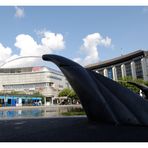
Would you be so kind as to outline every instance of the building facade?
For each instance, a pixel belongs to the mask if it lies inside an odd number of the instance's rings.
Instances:
[[[103,75],[116,81],[120,79],[121,78],[127,77],[131,77],[134,79],[143,79],[144,81],[148,81],[148,51],[139,50],[125,55],[122,55],[119,57],[109,60],[86,66],[86,68],[94,71]]]
[[[39,67],[34,67],[14,68],[1,68],[0,71],[0,92],[4,94],[10,93],[16,91],[14,92],[19,92],[25,95],[31,95],[38,92],[45,96],[45,103],[48,104],[52,102],[52,98],[57,96],[60,90],[61,91],[63,89],[68,87],[69,88],[70,86],[68,82],[64,76],[60,71],[54,70],[50,68],[41,66],[37,66]]]

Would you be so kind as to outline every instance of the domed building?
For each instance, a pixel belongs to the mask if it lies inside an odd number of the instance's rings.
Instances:
[[[14,93],[14,94],[23,94],[23,97],[19,95],[20,101],[20,102],[25,101],[29,100],[28,99],[22,100],[25,95],[29,97],[30,96],[38,93],[44,96],[44,103],[48,105],[53,103],[53,98],[58,96],[59,91],[60,91],[65,88],[70,87],[69,83],[61,72],[52,68],[47,67],[42,65],[38,66],[37,65],[26,67],[26,66],[30,64],[24,65],[19,64],[24,62],[19,62],[16,60],[20,60],[20,57],[19,59],[13,60],[7,63],[2,65],[0,69],[0,91],[2,95],[0,97],[1,102],[3,103],[7,102],[7,104],[11,106],[11,105],[15,106],[17,101],[8,94],[10,94]],[[29,58],[25,58],[24,64],[25,63],[29,63],[30,59],[27,61],[25,60]],[[33,101],[33,99],[37,101],[39,98],[35,97],[37,98],[32,98]]]

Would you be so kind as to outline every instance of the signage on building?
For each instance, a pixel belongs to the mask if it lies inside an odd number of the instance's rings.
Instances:
[[[42,70],[42,67],[38,66],[32,68],[32,72],[38,72]]]

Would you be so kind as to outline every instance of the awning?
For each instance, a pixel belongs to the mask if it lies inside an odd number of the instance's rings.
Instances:
[[[0,96],[0,99],[4,99],[6,97],[4,96]]]

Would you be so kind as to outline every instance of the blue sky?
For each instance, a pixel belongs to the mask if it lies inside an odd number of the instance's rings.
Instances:
[[[144,7],[130,6],[126,7],[100,6],[93,7],[87,6],[66,6],[68,7],[60,6],[47,6],[49,7],[41,6],[27,6],[25,7],[21,6],[17,7],[9,6],[0,6],[0,19],[1,17],[0,26],[0,57],[0,63],[20,56],[37,55],[33,52],[36,52],[38,56],[46,53],[50,53],[62,55],[66,57],[70,58],[84,65],[85,65],[109,59],[134,51],[138,49],[148,49],[148,7]],[[43,51],[42,48],[48,48]],[[48,42],[56,42],[53,44]]]

